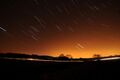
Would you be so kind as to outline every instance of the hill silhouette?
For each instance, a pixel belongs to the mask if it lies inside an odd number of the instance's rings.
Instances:
[[[0,53],[0,58],[27,58],[40,59],[53,59],[55,57],[44,55],[39,56],[37,55],[31,55],[19,53]]]

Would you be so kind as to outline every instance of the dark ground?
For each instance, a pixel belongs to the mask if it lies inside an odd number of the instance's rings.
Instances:
[[[108,80],[110,79],[115,80],[119,80],[120,78],[120,60],[106,61],[87,62],[72,62],[68,63],[64,62],[43,62],[25,61],[11,60],[1,59],[0,62],[0,80],[32,80]]]

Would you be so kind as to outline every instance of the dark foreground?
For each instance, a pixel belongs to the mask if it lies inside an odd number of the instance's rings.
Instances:
[[[14,80],[108,80],[110,79],[115,80],[119,80],[120,78],[120,60],[102,61],[84,62],[45,62],[29,61],[13,60],[1,59],[0,62],[0,80],[7,80],[5,79]]]

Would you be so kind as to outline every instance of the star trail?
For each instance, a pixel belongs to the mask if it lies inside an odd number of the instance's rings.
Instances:
[[[0,3],[0,52],[5,52],[24,53],[28,54],[47,55],[57,56],[62,53],[66,55],[71,55],[74,57],[91,57],[95,54],[99,54],[103,56],[120,54],[120,22],[120,7],[119,0],[8,0],[10,1],[5,0],[1,0]]]

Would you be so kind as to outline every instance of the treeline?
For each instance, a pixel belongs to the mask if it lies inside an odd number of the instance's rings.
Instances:
[[[36,59],[49,60],[70,60],[79,61],[77,60],[84,61],[92,61],[97,60],[95,61],[99,60],[98,61],[103,58],[116,57],[120,57],[120,55],[110,56],[105,57],[101,57],[101,55],[97,54],[93,55],[93,57],[91,58],[74,58],[70,55],[67,55],[61,54],[57,57],[50,56],[44,55],[40,55],[42,56],[32,54],[32,55],[25,54],[17,53],[0,53],[0,58],[2,59],[7,58],[5,59],[10,58],[22,58],[20,59],[24,58],[23,59],[27,58],[25,59],[29,58]]]

